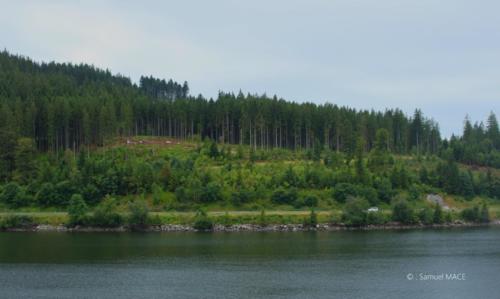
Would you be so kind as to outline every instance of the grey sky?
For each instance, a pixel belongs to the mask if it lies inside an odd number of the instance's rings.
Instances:
[[[422,0],[407,1],[403,0],[283,1],[59,1],[0,1],[0,46],[12,52],[29,56],[38,61],[85,62],[130,76],[135,82],[143,74],[189,82],[192,93],[213,97],[219,90],[274,94],[292,101],[330,102],[365,109],[381,109],[399,107],[408,113],[420,107],[426,115],[438,121],[445,136],[460,132],[466,113],[474,120],[484,120],[491,110],[498,115],[500,110],[500,1]]]

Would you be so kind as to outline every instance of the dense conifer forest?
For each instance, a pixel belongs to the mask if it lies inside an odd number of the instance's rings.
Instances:
[[[190,95],[188,84],[142,75],[137,85],[124,76],[86,64],[77,65],[66,63],[37,63],[28,58],[3,51],[0,55],[0,202],[6,208],[35,207],[67,207],[73,197],[91,206],[129,196],[140,196],[158,209],[188,209],[195,204],[202,204],[254,209],[273,206],[332,208],[351,197],[360,199],[371,205],[392,204],[395,199],[418,200],[426,193],[447,193],[468,201],[476,197],[492,199],[500,197],[500,133],[496,117],[492,112],[485,123],[473,123],[466,116],[462,135],[445,139],[441,137],[438,124],[417,109],[411,116],[398,109],[382,111],[358,110],[333,104],[296,103],[273,96],[220,92],[216,99]]]
[[[138,86],[125,77],[87,65],[48,63],[36,63],[28,59],[2,52],[0,59],[0,90],[2,127],[7,127],[18,136],[28,137],[34,140],[38,150],[59,152],[68,149],[77,151],[83,146],[102,146],[112,137],[145,135],[152,136],[164,136],[186,139],[197,136],[231,144],[248,144],[256,149],[283,148],[293,149],[312,148],[315,142],[326,148],[353,154],[356,139],[361,136],[365,141],[365,150],[370,151],[374,145],[376,131],[382,127],[389,131],[388,147],[396,153],[437,153],[441,143],[438,125],[433,121],[424,117],[418,109],[411,118],[399,110],[375,111],[360,111],[330,104],[318,105],[311,103],[300,104],[262,95],[220,93],[217,99],[207,99],[202,96],[190,96],[187,82],[180,84],[171,80],[167,81],[145,76],[141,77]]]

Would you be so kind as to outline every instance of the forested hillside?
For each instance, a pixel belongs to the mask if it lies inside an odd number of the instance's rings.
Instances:
[[[196,136],[207,137],[222,143],[247,144],[255,148],[270,148],[275,147],[295,149],[311,148],[316,142],[327,148],[353,154],[356,139],[360,136],[365,139],[367,152],[373,147],[376,131],[381,128],[387,129],[390,135],[387,146],[396,153],[418,152],[423,153],[437,153],[441,140],[437,123],[425,118],[418,109],[412,117],[408,117],[399,110],[390,110],[382,112],[357,110],[330,104],[318,105],[310,103],[299,104],[264,95],[251,95],[220,93],[216,100],[190,96],[187,82],[180,84],[151,77],[141,77],[138,87],[127,78],[86,65],[79,65],[48,63],[37,64],[26,58],[15,56],[3,51],[0,56],[0,77],[1,127],[7,127],[18,136],[33,138],[39,150],[61,151],[65,149],[79,150],[83,146],[102,146],[110,137],[138,135],[166,136],[184,139]]]
[[[371,205],[390,204],[395,199],[419,200],[425,193],[445,193],[467,200],[500,197],[500,179],[496,168],[500,167],[500,135],[496,116],[492,113],[485,124],[465,121],[463,135],[442,140],[437,122],[423,116],[419,109],[409,117],[400,110],[364,111],[329,104],[297,103],[263,95],[220,93],[216,100],[190,95],[188,84],[143,76],[137,86],[129,78],[87,65],[48,63],[35,63],[28,58],[12,55],[5,51],[0,54],[0,203],[11,208],[31,206],[48,207],[66,207],[72,197],[82,198],[89,205],[99,204],[103,199],[125,196],[141,196],[148,199],[160,209],[188,209],[197,204],[217,205],[250,208],[285,205],[290,207],[317,206],[326,209],[345,202],[350,197],[361,198]]]

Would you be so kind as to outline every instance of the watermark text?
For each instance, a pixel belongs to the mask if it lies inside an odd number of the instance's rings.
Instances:
[[[412,281],[463,281],[467,280],[467,278],[466,273],[429,273],[420,272],[416,273],[409,273],[406,275],[406,279]]]

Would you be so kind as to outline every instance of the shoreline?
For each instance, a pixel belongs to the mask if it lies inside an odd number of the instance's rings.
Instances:
[[[483,227],[500,226],[500,220],[496,220],[489,223],[473,223],[461,222],[442,224],[434,224],[428,225],[418,224],[408,225],[396,223],[390,223],[382,225],[372,225],[357,227],[349,227],[344,225],[323,223],[315,226],[310,226],[302,224],[271,224],[264,226],[253,224],[240,224],[225,226],[216,223],[211,230],[197,230],[191,225],[167,224],[159,225],[155,225],[144,227],[122,226],[110,228],[96,227],[82,227],[84,226],[69,227],[62,225],[52,225],[42,224],[19,228],[8,228],[0,231],[7,232],[116,232],[200,232],[198,231],[207,232],[292,232],[315,231],[349,231],[400,230],[423,229],[463,228]]]

